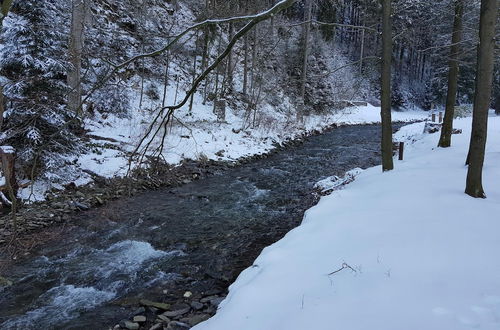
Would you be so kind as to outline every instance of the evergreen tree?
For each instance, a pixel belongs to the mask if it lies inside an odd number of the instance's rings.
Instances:
[[[65,58],[66,34],[61,30],[64,26],[62,6],[56,1],[25,0],[14,2],[10,16],[5,20],[2,35],[3,46],[0,50],[0,72],[6,82],[4,89],[7,104],[2,142],[17,147],[21,163],[33,163],[37,159],[37,166],[43,166],[53,152],[64,153],[71,151],[76,139],[70,129],[79,125],[71,125],[72,117],[67,113],[65,104],[67,63]]]

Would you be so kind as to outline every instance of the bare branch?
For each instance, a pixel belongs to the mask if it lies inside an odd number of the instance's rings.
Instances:
[[[436,49],[453,47],[453,46],[467,43],[472,42],[474,42],[474,40],[470,39],[466,39],[468,40],[463,40],[457,43],[453,43],[444,45],[435,46],[420,50],[416,50],[419,52],[426,52],[430,50]]]
[[[313,77],[325,77],[333,74],[341,70],[350,66],[356,65],[363,61],[374,60],[380,60],[381,58],[377,56],[368,56],[359,60],[352,62],[346,64],[342,66],[336,68],[320,75],[310,76]]]
[[[274,15],[291,6],[299,0],[285,0],[280,2],[270,9],[262,13],[251,16],[245,16],[244,19],[252,19],[246,25],[235,34],[221,54],[215,59],[213,63],[204,70],[194,81],[191,87],[186,93],[184,97],[178,104],[162,107],[149,126],[147,131],[133,152],[131,157],[136,154],[149,136],[151,136],[145,147],[145,150],[143,150],[141,159],[143,159],[151,144],[163,125],[169,122],[175,110],[179,109],[187,103],[191,95],[195,93],[200,83],[228,56],[235,45],[239,40],[255,26],[259,23],[273,17]],[[159,123],[158,128],[153,132],[155,125]],[[224,22],[231,22],[231,19],[225,19]],[[168,110],[166,114],[164,116],[164,110]],[[131,161],[130,159],[129,164],[130,166]],[[242,18],[237,20],[242,20]]]
[[[341,271],[346,269],[350,269],[352,272],[356,273],[357,271],[352,267],[346,263],[344,262],[341,267],[341,268],[338,269],[326,275],[329,275],[327,276],[333,275],[340,272]]]
[[[300,26],[305,24],[309,24],[309,23],[326,26],[344,27],[354,29],[359,29],[368,31],[376,33],[380,33],[377,30],[371,27],[366,26],[362,26],[346,24],[337,23],[329,22],[324,22],[313,19],[309,20],[307,20],[302,22],[290,25],[287,26],[291,27]]]
[[[155,57],[162,54],[171,48],[182,38],[190,32],[206,26],[225,23],[231,23],[251,20],[247,25],[251,25],[249,29],[243,28],[240,32],[244,30],[243,35],[254,26],[260,22],[268,19],[297,2],[299,0],[282,0],[271,8],[264,12],[254,15],[242,16],[219,19],[212,19],[206,20],[191,26],[180,33],[172,37],[170,41],[163,47],[149,53],[144,53],[134,56],[127,60],[119,64],[113,65],[113,69],[97,84],[91,89],[81,103],[80,108],[96,90],[100,88],[115,74],[121,69],[140,59]],[[236,38],[237,41],[240,38]]]

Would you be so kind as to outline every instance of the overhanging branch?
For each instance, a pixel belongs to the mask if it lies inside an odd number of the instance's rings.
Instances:
[[[80,104],[80,109],[83,105],[94,92],[100,88],[113,76],[121,69],[124,68],[140,59],[155,57],[162,54],[171,48],[182,38],[190,32],[209,25],[246,21],[251,20],[241,31],[246,30],[243,34],[249,31],[254,26],[259,23],[272,17],[276,14],[293,5],[293,4],[299,0],[282,0],[266,11],[255,15],[241,16],[219,19],[209,19],[193,25],[176,35],[171,37],[172,39],[164,46],[152,52],[139,54],[119,64],[114,65],[112,70],[97,84],[90,90]],[[249,29],[245,28],[250,25]],[[236,38],[237,41],[240,38]]]
[[[254,27],[261,22],[271,18],[278,13],[292,6],[297,0],[283,0],[265,12],[255,15],[222,20],[210,20],[204,22],[232,22],[251,19],[248,23],[234,35],[222,53],[215,59],[213,63],[209,66],[196,78],[191,87],[186,93],[185,97],[177,104],[163,107],[159,110],[154,119],[150,124],[145,134],[142,138],[132,154],[131,158],[137,153],[148,137],[150,138],[146,145],[141,158],[143,158],[162,126],[164,127],[169,122],[173,112],[186,104],[189,99],[196,91],[200,83],[229,55],[236,43]],[[132,60],[136,60],[140,58],[148,57],[143,53],[125,62],[121,67],[128,65]],[[198,23],[197,28],[204,26],[203,23]],[[158,51],[152,53],[149,57],[157,55]],[[166,51],[170,46],[167,45],[162,51]],[[158,125],[157,130],[154,129],[155,125]]]

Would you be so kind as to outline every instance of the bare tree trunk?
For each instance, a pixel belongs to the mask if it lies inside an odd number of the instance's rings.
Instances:
[[[300,88],[300,97],[303,105],[305,103],[305,92],[307,77],[308,62],[309,52],[309,46],[310,32],[311,26],[310,22],[312,15],[312,0],[305,0],[305,18],[306,24],[304,24],[303,37],[303,49],[302,60],[303,58],[302,67],[302,72]]]
[[[3,21],[8,14],[12,5],[13,1],[14,0],[4,0],[1,2],[0,15],[0,33],[3,27]],[[3,86],[0,82],[0,132],[2,129],[3,124],[3,120],[4,110],[5,112],[4,103]]]
[[[165,107],[166,103],[167,91],[168,87],[169,73],[170,57],[170,53],[167,53],[167,61],[165,69],[164,82],[164,86],[162,102],[162,107]]]
[[[145,41],[146,37],[143,35],[145,31],[145,19],[144,10],[145,10],[143,1],[141,0],[140,3],[140,7],[139,11],[140,15],[140,29],[138,29],[142,32],[141,35],[141,53],[145,53]],[[140,110],[142,108],[144,93],[145,71],[146,59],[142,57],[141,62],[141,70],[140,79],[141,77],[140,94],[139,106]],[[176,7],[177,5],[175,1],[174,2],[174,6]]]
[[[197,73],[197,46],[194,51],[193,68],[193,74],[192,83],[194,84],[195,79],[196,81]],[[194,98],[195,93],[194,92],[191,96],[189,106],[189,114],[192,115],[192,113]],[[197,39],[195,43],[196,44],[197,44],[198,38]]]
[[[448,83],[448,89],[447,93],[445,114],[438,146],[441,147],[446,148],[451,146],[451,140],[453,125],[454,110],[456,101],[458,83],[459,65],[459,60],[460,44],[462,37],[464,4],[464,0],[458,0],[455,5],[455,13],[452,38],[452,45],[450,51]]]
[[[243,81],[242,92],[245,96],[247,94],[248,76],[248,35],[245,35],[244,40],[244,46],[243,73]]]
[[[15,169],[15,151],[10,147],[0,147],[0,161],[2,165],[2,169],[5,181],[5,186],[7,190],[10,200],[11,206],[11,211],[14,230],[17,230],[17,220],[16,216],[17,206],[17,195],[19,186],[16,178]]]
[[[404,45],[400,45],[400,51],[398,61],[398,65],[400,73],[400,76],[403,76],[405,72],[406,68],[405,67],[405,63],[404,58],[405,60],[405,54],[408,53]]]
[[[382,163],[383,171],[388,171],[394,169],[392,151],[392,130],[391,107],[391,71],[392,49],[392,33],[391,10],[391,0],[381,0],[382,4],[382,57],[381,80],[381,112],[382,134],[381,148],[382,156]]]
[[[423,81],[425,77],[427,56],[426,55],[425,53],[423,56],[421,69],[420,76],[421,77],[420,80]]]
[[[248,51],[249,45],[248,34],[246,34],[244,38],[244,46],[243,53],[244,51],[243,66],[243,80],[242,93],[247,96],[248,88],[248,76],[249,72],[248,63],[248,58],[249,56]],[[244,9],[246,14],[250,13],[249,12],[248,0],[246,0]]]
[[[219,73],[220,67],[219,67],[215,69],[215,87],[214,92],[213,109],[213,113],[217,112],[216,111],[216,106],[218,99],[219,77]],[[219,36],[218,44],[218,48],[217,53],[221,53],[220,52],[222,45],[222,35]]]
[[[3,123],[3,118],[5,110],[4,103],[3,86],[4,85],[0,84],[0,132],[2,131]]]
[[[363,71],[363,61],[365,49],[365,29],[362,29],[361,36],[360,56],[359,70],[359,74],[361,75]],[[364,26],[364,23],[363,24]]]
[[[209,36],[210,31],[209,31],[208,27],[204,29],[204,37],[202,54],[201,65],[201,71],[203,72],[206,68],[208,62],[209,48],[209,42],[210,34]],[[205,104],[207,100],[209,80],[207,79],[204,84],[203,100],[203,104]],[[208,7],[208,0],[207,1],[207,9]]]
[[[498,9],[498,0],[482,0],[481,5],[480,28],[479,34],[480,40],[478,51],[478,55],[473,115],[472,128],[468,159],[469,164],[467,176],[465,193],[476,198],[486,198],[482,185],[482,172],[484,161],[487,133],[488,112],[489,108],[492,88],[494,61],[495,37],[495,27],[497,19]]]
[[[231,51],[228,55],[227,64],[227,89],[230,94],[232,92],[233,80],[233,54]],[[233,39],[234,33],[234,24],[230,22],[229,27],[229,40]]]
[[[179,75],[176,75],[176,88],[174,98],[174,104],[177,103],[177,100],[179,88],[180,79]]]
[[[82,55],[84,43],[84,33],[86,20],[86,16],[89,6],[88,0],[73,0],[72,5],[72,15],[69,46],[68,50],[69,54],[69,59],[71,64],[71,68],[68,73],[67,77],[67,81],[70,91],[68,97],[68,107],[78,115],[82,115],[82,94],[81,79]]]
[[[253,39],[252,62],[251,84],[250,89],[252,94],[254,90],[257,77],[257,53],[259,45],[258,44],[258,28],[257,26],[254,28]]]

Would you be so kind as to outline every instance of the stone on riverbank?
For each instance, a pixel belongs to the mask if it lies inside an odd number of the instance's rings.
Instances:
[[[187,324],[182,322],[176,321],[171,321],[166,329],[169,330],[183,330],[188,329],[191,327]]]
[[[127,320],[123,320],[125,321],[120,322],[120,326],[127,329],[132,330],[138,330],[140,326],[139,325],[138,323],[132,322]]]
[[[209,314],[198,314],[180,319],[180,321],[189,324],[190,326],[194,326],[197,325],[197,324],[207,320],[211,317],[210,316]]]
[[[133,322],[140,323],[146,322],[146,317],[142,315],[137,315],[139,316],[134,316],[133,321]]]
[[[157,308],[163,310],[167,310],[170,308],[170,304],[162,303],[158,302],[154,302],[146,299],[141,299],[140,302],[141,305],[148,307],[152,307]]]
[[[189,305],[185,304],[179,304],[171,307],[171,310],[163,313],[162,315],[172,318],[174,318],[185,314],[189,312],[191,308]]]

